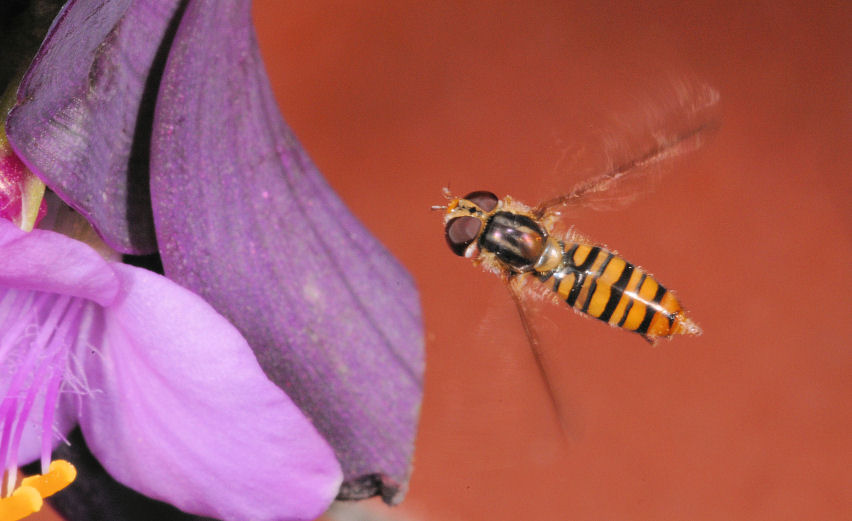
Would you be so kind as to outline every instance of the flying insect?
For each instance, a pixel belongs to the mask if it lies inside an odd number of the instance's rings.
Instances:
[[[540,344],[524,304],[526,295],[550,296],[550,300],[564,303],[579,313],[640,336],[651,344],[680,335],[700,335],[702,330],[685,312],[678,298],[647,271],[608,248],[587,239],[571,228],[567,233],[558,233],[555,226],[563,219],[563,210],[568,207],[591,206],[607,193],[624,191],[624,186],[653,178],[662,162],[698,148],[717,124],[711,112],[719,100],[716,91],[704,85],[694,85],[678,90],[676,123],[666,122],[653,130],[653,143],[632,158],[611,165],[608,170],[576,185],[567,192],[530,207],[507,196],[500,198],[490,191],[474,191],[462,197],[455,197],[445,188],[446,205],[431,207],[444,212],[445,239],[452,252],[497,275],[505,281],[519,314],[538,367],[558,417],[563,419],[542,358]]]

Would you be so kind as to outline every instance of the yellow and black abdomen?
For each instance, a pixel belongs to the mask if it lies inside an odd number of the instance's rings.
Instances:
[[[699,334],[701,329],[686,317],[677,298],[651,275],[616,254],[601,247],[581,242],[568,241],[562,245],[562,259],[558,266],[546,272],[538,271],[539,280],[551,285],[552,289],[561,299],[578,311],[618,327],[638,333],[650,341],[678,334]]]

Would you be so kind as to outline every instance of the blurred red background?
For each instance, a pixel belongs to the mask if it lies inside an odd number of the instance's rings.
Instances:
[[[332,185],[351,208],[411,271],[421,291],[427,338],[427,378],[410,494],[400,508],[362,507],[349,519],[452,520],[584,519],[849,519],[852,511],[851,323],[852,181],[852,10],[837,3],[606,2],[593,7],[581,2],[287,2],[263,0],[254,5],[260,43],[283,114]],[[706,334],[651,347],[637,338],[560,309],[548,310],[540,327],[558,394],[569,403],[572,438],[562,443],[509,297],[497,279],[451,254],[443,241],[441,217],[428,206],[442,203],[441,188],[447,185],[459,194],[483,188],[532,202],[566,190],[579,179],[561,157],[604,125],[609,112],[640,109],[643,84],[680,76],[701,78],[721,92],[722,128],[707,147],[681,161],[660,188],[625,211],[577,214],[578,229],[647,268],[678,293]]]
[[[852,9],[837,2],[700,3],[618,2],[588,6],[581,2],[259,1],[254,6],[260,43],[283,114],[332,185],[351,208],[411,271],[421,291],[427,339],[426,388],[410,493],[402,505],[391,509],[374,500],[331,512],[328,519],[423,521],[567,519],[719,520],[852,519],[852,414],[849,403],[852,392],[852,274],[852,176]],[[561,309],[546,310],[538,323],[557,393],[568,405],[571,436],[562,442],[510,300],[497,278],[452,255],[443,241],[441,218],[428,207],[442,203],[441,187],[462,193],[484,188],[532,203],[564,191],[580,178],[566,166],[565,155],[605,126],[610,113],[642,109],[642,86],[677,76],[700,78],[720,90],[723,126],[709,146],[683,160],[660,188],[625,211],[577,214],[577,229],[645,267],[677,292],[706,333],[651,347],[639,339]]]

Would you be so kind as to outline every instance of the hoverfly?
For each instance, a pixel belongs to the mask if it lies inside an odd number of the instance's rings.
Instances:
[[[496,274],[505,281],[519,314],[540,373],[546,384],[550,399],[564,433],[563,418],[543,362],[539,342],[528,316],[523,299],[525,291],[549,294],[552,301],[561,301],[579,313],[639,335],[651,344],[678,335],[699,335],[702,331],[685,313],[678,298],[647,271],[628,261],[614,251],[587,239],[571,229],[567,234],[556,234],[555,226],[562,216],[560,211],[567,207],[588,205],[599,196],[649,173],[662,161],[697,148],[717,123],[708,113],[718,102],[718,94],[711,88],[701,85],[694,89],[680,89],[676,107],[681,110],[681,124],[653,130],[654,144],[630,158],[614,165],[602,173],[576,185],[568,192],[530,207],[507,196],[501,199],[489,191],[477,191],[455,198],[444,188],[447,206],[433,206],[433,210],[444,210],[445,239],[451,251]]]

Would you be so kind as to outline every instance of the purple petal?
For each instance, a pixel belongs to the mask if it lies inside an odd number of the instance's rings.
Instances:
[[[336,493],[342,476],[332,450],[285,394],[267,379],[241,334],[199,297],[156,274],[127,265],[113,265],[124,287],[123,297],[107,309],[98,353],[78,352],[78,357],[86,357],[86,372],[90,387],[97,390],[82,403],[81,426],[89,448],[114,478],[144,494],[172,504],[188,512],[225,519],[256,520],[313,519],[326,508]]]
[[[114,301],[119,290],[119,283],[109,264],[91,248],[83,243],[47,230],[35,230],[25,233],[8,220],[0,219],[0,286],[22,290],[33,290],[80,297],[105,305]]]
[[[157,54],[178,4],[178,0],[92,2],[71,0],[57,18],[18,90],[18,105],[10,114],[7,124],[9,140],[26,165],[66,202],[86,216],[110,246],[125,253],[147,253],[156,249],[149,199],[147,158],[153,100],[157,86],[156,62],[164,57]]]
[[[406,487],[422,391],[423,343],[418,295],[409,275],[361,225],[328,186],[280,117],[259,55],[247,1],[231,0],[212,9],[191,1],[176,36],[161,86],[152,141],[151,189],[158,240],[167,276],[201,295],[243,332],[267,373],[302,408],[334,448],[346,475],[341,497],[359,498],[381,493],[387,502],[400,501]]]

